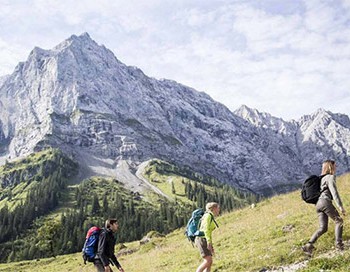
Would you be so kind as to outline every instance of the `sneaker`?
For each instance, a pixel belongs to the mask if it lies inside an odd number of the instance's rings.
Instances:
[[[303,250],[305,254],[311,257],[312,253],[315,248],[313,245],[314,244],[308,243],[306,245],[302,246],[302,250]]]
[[[340,251],[343,251],[344,249],[344,244],[342,243],[340,243],[336,245],[336,249]]]

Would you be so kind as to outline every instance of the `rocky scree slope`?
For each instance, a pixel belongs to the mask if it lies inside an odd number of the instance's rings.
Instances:
[[[13,73],[5,78],[0,86],[0,162],[23,156],[49,146],[57,147],[70,154],[81,164],[81,172],[86,175],[101,174],[114,176],[119,161],[125,160],[136,169],[140,163],[153,158],[161,159],[183,167],[189,167],[195,171],[215,177],[225,183],[231,184],[238,188],[267,195],[290,190],[299,186],[301,180],[306,173],[314,170],[314,166],[309,163],[305,165],[309,158],[314,157],[314,153],[301,152],[300,141],[295,142],[293,138],[303,136],[293,134],[295,123],[279,123],[289,125],[285,132],[276,131],[268,122],[265,128],[251,123],[212,99],[206,94],[170,80],[158,80],[147,76],[138,68],[125,65],[116,58],[112,52],[102,45],[99,45],[85,32],[79,36],[74,35],[50,50],[34,48],[26,61],[18,64]],[[333,150],[333,155],[337,158],[346,151],[344,156],[339,162],[342,170],[348,169],[348,148],[344,143],[342,150]],[[309,143],[314,147],[310,152],[324,147],[317,144]],[[326,142],[329,147],[334,148],[334,142]],[[347,129],[335,125],[335,129]],[[306,125],[312,132],[312,125]]]

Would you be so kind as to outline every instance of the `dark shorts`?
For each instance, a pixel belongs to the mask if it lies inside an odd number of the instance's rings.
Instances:
[[[199,250],[202,257],[211,256],[213,256],[212,255],[208,248],[207,241],[205,238],[201,237],[196,237],[195,240],[195,244]]]
[[[97,272],[104,272],[105,270],[103,265],[100,259],[95,259],[94,262],[94,266]],[[113,272],[113,270],[110,271]]]

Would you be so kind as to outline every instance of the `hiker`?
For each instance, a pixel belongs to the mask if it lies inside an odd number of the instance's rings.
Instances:
[[[124,272],[124,271],[117,259],[114,253],[114,251],[116,240],[114,234],[118,229],[119,225],[116,219],[108,219],[105,223],[105,228],[100,232],[97,252],[97,256],[94,261],[94,265],[98,272],[113,272],[110,265],[113,264],[120,270],[118,271]]]
[[[316,210],[318,215],[319,221],[319,228],[312,236],[307,244],[302,247],[303,251],[310,256],[315,248],[314,244],[320,236],[327,232],[328,228],[328,218],[330,217],[335,223],[335,235],[336,249],[340,250],[344,250],[344,245],[342,240],[343,224],[343,220],[335,207],[332,202],[333,198],[341,213],[345,216],[346,212],[344,208],[340,197],[337,190],[336,183],[336,165],[335,161],[331,160],[326,160],[322,165],[322,172],[321,176],[323,176],[321,180],[321,194],[316,204]]]
[[[202,218],[200,222],[200,229],[199,227],[200,232],[204,233],[204,236],[197,236],[195,239],[195,244],[198,248],[203,259],[203,262],[199,266],[195,272],[200,272],[204,271],[206,272],[210,272],[211,267],[213,262],[212,257],[214,254],[214,249],[212,239],[212,231],[218,226],[213,216],[218,216],[220,211],[220,207],[218,203],[214,202],[206,203],[206,211]]]

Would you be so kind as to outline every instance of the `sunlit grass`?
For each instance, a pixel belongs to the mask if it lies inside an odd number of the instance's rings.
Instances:
[[[318,221],[314,206],[304,203],[300,197],[300,191],[274,197],[257,204],[254,208],[249,207],[221,215],[217,220],[220,227],[213,234],[215,251],[214,262],[212,272],[258,271],[263,268],[276,269],[281,266],[303,261],[307,259],[302,252],[300,248],[318,227]],[[152,238],[148,244],[141,245],[138,241],[125,244],[126,248],[122,250],[130,253],[120,256],[119,260],[126,271],[140,272],[155,271],[185,272],[194,271],[201,261],[199,253],[184,236],[184,229],[179,229],[164,237]],[[34,271],[38,272],[45,271],[94,271],[92,264],[84,265],[81,257],[79,253],[54,258],[0,265],[0,271]],[[343,255],[336,254],[334,258],[316,258],[332,249],[334,242],[334,223],[330,222],[329,231],[318,240],[315,256],[304,271],[343,271],[350,271],[350,257],[348,248]],[[349,210],[350,202],[350,191],[349,187],[350,175],[338,177],[338,189],[343,200],[345,208]],[[345,216],[344,240],[349,240],[349,218]]]
[[[44,161],[51,160],[61,152],[56,149],[49,148],[40,152],[30,154],[25,158],[17,160],[12,162],[8,162],[4,165],[0,167],[0,180],[6,177],[25,170],[29,172],[30,168],[35,168],[39,167]],[[34,179],[29,182],[22,180],[17,184],[11,185],[8,187],[0,190],[0,210],[7,204],[9,210],[12,210],[26,199],[27,195],[31,188],[35,187],[37,183]]]

